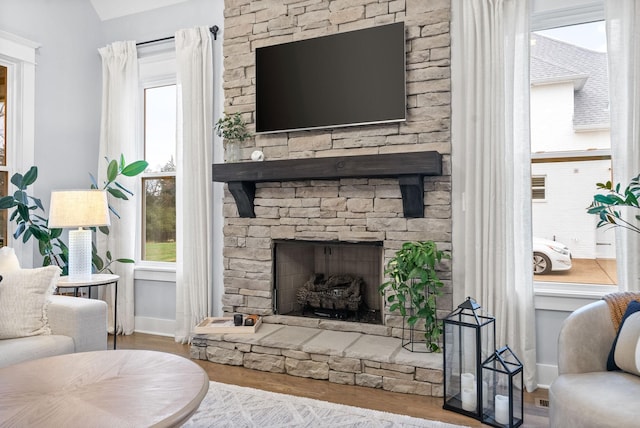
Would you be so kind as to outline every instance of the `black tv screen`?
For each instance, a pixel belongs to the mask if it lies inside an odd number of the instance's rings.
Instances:
[[[405,70],[405,30],[403,22],[391,24],[276,45],[257,48],[255,52],[256,66],[256,133],[266,133],[321,128],[328,128],[352,125],[402,121],[406,119]]]

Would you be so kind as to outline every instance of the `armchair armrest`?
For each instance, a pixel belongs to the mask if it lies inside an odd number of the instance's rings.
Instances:
[[[65,335],[73,338],[75,345],[75,352],[81,352],[107,349],[107,305],[105,301],[57,295],[53,295],[47,309],[47,316],[53,334]]]
[[[558,340],[558,370],[560,374],[606,371],[606,363],[608,355],[616,335],[607,303],[602,300],[584,306],[573,312],[563,323]]]

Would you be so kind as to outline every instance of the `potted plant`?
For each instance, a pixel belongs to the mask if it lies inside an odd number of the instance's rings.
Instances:
[[[56,265],[62,269],[62,274],[67,276],[68,268],[68,247],[62,239],[62,229],[48,227],[48,220],[44,215],[44,208],[40,199],[28,194],[26,189],[35,182],[38,176],[38,170],[37,166],[32,166],[25,174],[15,173],[11,178],[11,182],[17,189],[14,193],[0,198],[0,209],[14,209],[9,217],[10,221],[16,223],[16,230],[13,235],[14,240],[21,238],[24,244],[32,238],[37,241],[39,251],[43,258],[43,266]],[[106,159],[108,163],[107,178],[101,187],[90,173],[92,183],[90,188],[104,190],[114,198],[128,200],[127,194],[133,195],[132,192],[116,181],[119,176],[133,177],[138,175],[144,171],[148,165],[147,161],[140,160],[127,164],[122,154],[119,161]],[[112,273],[110,267],[114,262],[125,263],[134,263],[132,259],[122,258],[114,258],[109,250],[103,259],[97,252],[96,246],[92,244],[92,265],[95,273],[108,272]],[[105,234],[109,235],[109,227],[103,226],[96,229]],[[119,219],[120,215],[109,205],[110,211]]]
[[[424,327],[424,339],[428,352],[436,352],[440,350],[439,339],[442,333],[442,323],[437,319],[436,306],[436,297],[440,295],[443,284],[439,277],[436,269],[441,260],[450,258],[450,254],[437,249],[436,243],[432,241],[425,241],[421,242],[405,242],[393,258],[388,261],[384,271],[389,279],[379,287],[380,294],[386,295],[386,301],[390,304],[389,309],[393,312],[398,311],[403,317],[403,322],[409,326],[410,332],[409,342],[404,343],[405,337],[403,337],[403,346],[408,349],[414,351],[413,346],[409,349],[406,345],[413,344],[413,333],[417,323],[421,321],[418,327]]]
[[[250,135],[246,128],[246,123],[239,112],[229,115],[225,114],[216,122],[215,127],[216,133],[218,136],[223,138],[223,144],[226,151],[226,158],[228,162],[236,162],[240,159],[239,146],[250,137]]]

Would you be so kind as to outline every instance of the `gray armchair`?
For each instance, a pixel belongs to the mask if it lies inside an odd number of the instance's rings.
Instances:
[[[577,310],[566,319],[560,331],[558,346],[558,362],[559,376],[552,384],[549,391],[550,407],[550,426],[561,428],[607,428],[640,427],[640,377],[619,371],[606,371],[606,361],[616,334],[612,321],[608,305],[605,301],[598,301],[585,306]]]

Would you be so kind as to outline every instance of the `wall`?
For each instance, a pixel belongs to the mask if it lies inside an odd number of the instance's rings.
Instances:
[[[38,166],[39,176],[31,192],[41,199],[47,210],[51,191],[55,189],[81,188],[88,187],[90,183],[89,172],[95,173],[97,169],[97,153],[99,141],[101,74],[100,63],[97,48],[101,44],[102,36],[99,20],[89,1],[66,1],[54,2],[46,0],[0,0],[0,30],[5,31],[41,44],[36,57],[35,154],[34,164]],[[34,264],[39,265],[41,258],[35,248]]]
[[[346,179],[259,183],[255,195],[256,219],[240,218],[233,200],[229,195],[225,198],[224,259],[224,311],[229,312],[259,313],[267,316],[272,313],[272,247],[274,239],[294,239],[328,241],[381,241],[384,248],[384,262],[388,261],[406,240],[435,240],[441,249],[451,250],[450,185],[450,64],[449,31],[450,1],[394,0],[270,1],[226,0],[225,18],[224,63],[225,112],[241,112],[253,131],[255,80],[254,52],[257,47],[293,41],[394,22],[404,21],[406,29],[407,122],[402,123],[259,135],[244,144],[241,158],[246,161],[257,147],[263,151],[267,160],[379,154],[435,150],[443,154],[443,176],[425,178],[425,218],[403,218],[398,179]],[[452,309],[450,268],[446,263],[440,273],[446,284],[444,296],[437,301],[443,315]],[[388,325],[396,326],[397,321],[387,317]]]

